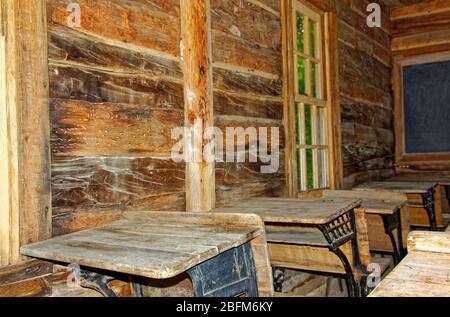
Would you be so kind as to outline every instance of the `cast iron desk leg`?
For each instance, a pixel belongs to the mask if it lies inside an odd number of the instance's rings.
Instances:
[[[436,219],[435,202],[434,194],[432,189],[431,188],[428,192],[422,195],[423,203],[424,207],[427,212],[430,224],[430,227],[432,231],[438,231]]]
[[[354,210],[352,210],[344,214],[327,224],[319,226],[319,228],[324,235],[328,243],[329,250],[337,255],[343,264],[346,274],[346,281],[349,292],[349,296],[352,297],[365,296],[365,287],[366,281],[363,281],[359,287],[354,275],[352,266],[344,253],[340,248],[340,247],[351,240],[354,265],[355,268],[360,269],[363,274],[365,274],[365,270],[361,264],[357,239],[356,223]]]
[[[210,260],[203,263],[189,270],[188,273],[194,285],[194,289],[196,297],[236,297],[242,295],[246,295],[249,297],[259,297],[255,266],[251,244],[247,243],[239,247],[227,251]]]
[[[385,232],[390,238],[393,247],[393,251],[394,263],[395,265],[399,264],[403,256],[403,238],[402,234],[401,213],[399,208],[394,214],[390,215],[382,215],[384,226]],[[395,239],[393,232],[397,228],[398,242]]]

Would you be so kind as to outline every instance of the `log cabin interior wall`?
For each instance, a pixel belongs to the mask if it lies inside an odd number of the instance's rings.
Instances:
[[[170,138],[170,129],[183,125],[183,78],[179,56],[180,22],[180,1],[82,1],[81,28],[67,28],[66,0],[47,0],[52,140],[52,177],[54,230],[57,235],[112,220],[124,209],[171,210],[185,210],[185,167],[170,160],[170,152],[173,142]],[[281,26],[280,0],[210,0],[214,93],[214,120],[217,127],[281,127],[283,133],[283,101]],[[344,186],[348,187],[365,180],[389,175],[393,172],[394,139],[392,129],[392,98],[390,87],[389,19],[385,11],[382,29],[367,28],[365,8],[368,1],[328,1],[328,6],[336,11],[338,19],[339,91],[342,116],[342,141]],[[284,136],[282,132],[280,167],[277,174],[262,174],[259,169],[263,163],[217,163],[216,168],[216,193],[218,206],[230,199],[243,199],[254,196],[283,196],[286,192],[284,165]]]
[[[213,56],[214,66],[214,99],[215,125],[223,129],[227,127],[278,127],[283,135],[283,96],[282,67],[280,1],[276,0],[251,1],[233,0],[211,0],[211,19]],[[276,174],[265,174],[261,173],[262,162],[254,163],[219,163],[216,167],[216,181],[217,205],[221,206],[226,201],[244,199],[254,196],[282,196],[285,191],[284,160],[284,141],[281,135],[280,166]],[[246,150],[248,151],[250,140],[246,140]]]
[[[171,147],[175,141],[170,138],[172,128],[184,126],[183,74],[180,58],[180,0],[125,1],[121,0],[77,0],[82,9],[80,28],[67,27],[67,0],[46,0],[48,37],[48,72],[50,80],[50,107],[53,234],[58,235],[106,223],[118,218],[123,210],[156,210],[169,211],[186,209],[185,164],[174,163],[170,158]],[[383,6],[383,28],[367,28],[366,21],[368,0],[309,0],[313,4],[334,12],[337,18],[338,89],[341,117],[343,168],[343,185],[347,188],[367,180],[392,175],[394,170],[393,96],[391,90],[391,27],[387,8]],[[217,127],[275,126],[283,128],[283,84],[281,8],[279,0],[210,0],[211,36],[213,68],[214,120]],[[217,205],[254,196],[282,196],[286,194],[286,178],[282,151],[279,171],[275,174],[260,174],[261,163],[218,163],[215,168]],[[428,26],[428,30],[438,30],[449,22],[441,22]],[[449,47],[444,37],[440,37],[439,47]],[[394,40],[400,30],[394,18]],[[287,141],[283,132],[280,140],[282,150]],[[19,266],[14,276],[24,279]],[[447,21],[446,13],[439,13],[440,21]],[[401,4],[397,0],[382,2]],[[47,238],[48,227],[41,238]],[[48,276],[47,268],[41,275]]]
[[[171,147],[175,143],[171,139],[171,128],[184,126],[183,75],[180,66],[179,40],[180,36],[180,4],[178,0],[130,1],[111,0],[78,1],[81,7],[81,27],[70,29],[67,25],[67,0],[47,0],[52,141],[52,177],[54,233],[60,234],[110,221],[118,216],[118,212],[128,209],[139,210],[185,210],[185,165],[174,163],[170,158]]]
[[[395,9],[391,12],[392,28],[392,52],[394,64],[393,83],[397,113],[401,113],[403,108],[403,100],[401,72],[401,63],[417,64],[438,61],[446,61],[450,60],[450,1],[446,0],[435,0],[430,2],[420,3]],[[422,156],[425,160],[419,158],[406,162],[401,162],[402,152],[402,143],[400,140],[403,136],[403,118],[399,117],[396,124],[397,150],[397,171],[403,173],[412,172],[427,173],[441,175],[450,175],[450,163],[448,154]]]
[[[346,1],[337,1],[339,52],[339,78],[342,131],[342,145],[344,184],[344,188],[350,188],[359,183],[366,181],[391,176],[394,170],[393,98],[391,89],[390,24],[389,15],[386,7],[382,6],[382,28],[369,28],[366,23],[367,15],[366,11],[367,5],[372,1],[348,0]]]

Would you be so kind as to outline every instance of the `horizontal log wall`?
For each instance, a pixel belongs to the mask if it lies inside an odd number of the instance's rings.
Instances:
[[[216,165],[216,189],[218,206],[238,200],[254,196],[278,196],[283,195],[286,189],[285,182],[284,167],[283,104],[283,97],[280,4],[278,0],[211,0],[211,19],[212,35],[215,125],[223,129],[230,127],[269,127],[280,127],[280,143],[281,149],[279,170],[273,174],[261,174],[261,167],[268,164],[260,161],[256,163],[220,163]],[[247,139],[246,146],[247,151],[249,146]]]
[[[171,148],[174,143],[171,139],[171,128],[184,126],[184,106],[182,73],[179,60],[179,41],[180,35],[179,0],[125,1],[115,0],[77,1],[81,8],[81,27],[68,27],[67,0],[47,0],[51,120],[52,176],[54,234],[58,235],[101,224],[116,219],[122,210],[185,210],[185,165],[172,162],[170,156]]]
[[[371,1],[363,0],[336,0],[336,8],[338,19],[339,61],[340,67],[339,72],[340,102],[342,118],[342,140],[344,173],[344,187],[350,188],[359,183],[370,180],[390,176],[393,172],[394,158],[393,101],[391,86],[390,24],[387,10],[383,8],[382,23],[382,28],[369,28],[366,22],[368,14],[366,10],[367,6]]]
[[[428,3],[421,3],[396,9],[392,11],[391,15],[392,23],[392,50],[394,55],[401,55],[405,56],[416,55],[446,51],[450,51],[450,1],[446,0],[435,0]]]
[[[450,51],[450,0],[435,0],[429,3],[425,3],[408,6],[396,9],[391,12],[392,26],[392,53],[395,58],[424,58],[420,55],[437,54],[444,54],[448,55]],[[430,173],[430,175],[437,174],[441,176],[450,175],[450,161],[434,161],[430,160],[429,162],[407,162],[408,167],[402,165],[398,168],[398,172],[405,173],[420,173],[418,174]]]

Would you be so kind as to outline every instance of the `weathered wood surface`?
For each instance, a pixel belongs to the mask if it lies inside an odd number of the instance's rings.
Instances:
[[[181,32],[181,61],[184,77],[185,126],[189,129],[190,137],[186,136],[184,151],[192,155],[186,163],[186,207],[187,211],[206,212],[214,208],[216,203],[215,194],[215,164],[206,160],[202,154],[206,153],[208,143],[213,141],[211,135],[205,141],[205,130],[214,126],[213,101],[213,84],[212,59],[210,1],[206,0],[193,1],[187,0],[180,0]],[[200,157],[195,157],[196,153],[200,153]],[[211,150],[210,154],[215,153]]]
[[[450,236],[448,233],[424,232],[412,232],[408,240],[409,254],[381,283],[370,295],[372,297],[448,297],[450,293],[449,268],[450,258]]]
[[[59,0],[47,0],[47,8],[50,91],[51,105],[52,184],[54,215],[53,226],[57,235],[108,223],[124,210],[185,210],[185,164],[174,164],[170,159],[171,148],[175,141],[171,139],[171,128],[184,126],[183,72],[181,68],[179,42],[181,34],[180,5],[179,0],[161,1],[80,1],[81,13],[81,26],[76,28],[67,27],[67,3]]]
[[[239,246],[262,233],[257,229],[225,230],[221,227],[163,225],[137,221],[121,220],[110,225],[94,229],[86,230],[27,246],[21,249],[22,253],[29,256],[70,263],[77,263],[81,265],[129,274],[158,279],[171,278],[186,271],[190,268],[215,256],[226,250]]]
[[[391,12],[393,41],[392,39],[392,50],[395,55],[412,55],[430,53],[442,51],[448,51],[450,44],[449,36],[450,18],[450,3],[446,0],[435,0],[424,3],[420,3],[413,5],[396,9]]]
[[[416,231],[411,233],[408,239],[408,250],[411,251],[433,252],[442,253],[446,253],[450,254],[450,234],[446,233],[426,232]]]
[[[318,225],[327,223],[350,210],[360,206],[362,200],[341,198],[331,199],[295,199],[273,198],[254,198],[246,201],[237,202],[230,206],[215,209],[214,212],[241,213],[258,214],[267,223],[285,223],[311,225]]]
[[[36,260],[29,261],[16,265],[0,267],[0,297],[42,297],[51,295],[52,291],[52,282],[51,277],[53,264]]]
[[[213,62],[214,98],[215,125],[221,128],[232,127],[275,127],[280,128],[281,138],[280,169],[274,174],[262,174],[256,164],[242,163],[221,163],[217,165],[216,180],[216,194],[217,206],[223,206],[231,199],[244,199],[257,196],[282,196],[285,187],[284,166],[284,139],[282,122],[283,118],[283,92],[281,56],[281,37],[280,6],[279,1],[270,0],[264,1],[211,0],[211,25]],[[246,150],[249,145],[246,140]]]
[[[16,1],[6,0],[1,2],[0,63],[0,107],[0,177],[2,181],[0,193],[0,265],[16,264],[20,261],[19,246],[51,237],[51,215],[49,125],[49,92],[47,44],[47,27],[45,20],[46,9],[44,1]]]
[[[449,186],[450,184],[450,176],[446,176],[441,174],[419,173],[412,173],[408,174],[401,174],[395,175],[395,176],[388,179],[388,181],[403,182],[430,182],[435,183],[441,185]]]
[[[364,211],[368,214],[392,215],[394,213],[398,210],[404,207],[407,203],[407,199],[406,195],[400,193],[378,192],[347,191],[339,190],[336,191],[332,190],[324,190],[322,197],[325,198],[338,198],[336,197],[358,199],[362,200],[360,208],[365,210]]]
[[[386,191],[403,193],[408,194],[424,194],[431,190],[435,188],[437,184],[436,183],[418,182],[397,182],[384,181],[380,182],[370,182],[363,184],[359,185],[354,189],[357,191],[365,191],[369,190]]]
[[[253,249],[260,296],[272,296],[273,288],[271,283],[272,275],[269,264],[263,221],[257,215],[225,214],[216,214],[141,212],[125,212],[121,220],[108,225],[67,235],[24,247],[22,251],[35,257],[68,263],[77,263],[81,265],[156,279],[164,279],[177,276],[192,267],[225,251],[250,241]]]
[[[382,28],[369,28],[366,23],[367,17],[366,9],[368,1],[341,1],[313,1],[314,4],[327,10],[336,10],[338,24],[337,28],[338,38],[338,72],[339,88],[338,93],[342,116],[341,124],[342,132],[342,149],[344,188],[349,189],[360,183],[393,175],[394,157],[394,135],[391,128],[393,107],[390,80],[391,75],[390,38],[390,22],[388,10],[382,6]]]

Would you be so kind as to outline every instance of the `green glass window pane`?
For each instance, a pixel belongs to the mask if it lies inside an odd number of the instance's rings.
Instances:
[[[300,94],[305,95],[306,93],[306,62],[304,58],[298,57],[298,86],[299,92]]]
[[[311,77],[310,75],[311,83],[311,96],[315,98],[317,98],[319,97],[318,90],[318,64],[311,62]]]
[[[298,191],[303,191],[302,184],[302,165],[301,154],[301,150],[297,150],[297,187]]]
[[[317,110],[317,119],[318,139],[318,145],[327,145],[327,138],[326,119],[326,108],[318,107]]]
[[[308,149],[306,150],[307,170],[307,186],[308,190],[314,189],[314,176],[313,157],[313,151],[312,149]]]
[[[316,36],[315,27],[316,23],[314,21],[310,20],[309,26],[310,44],[310,53],[309,51],[310,56],[315,57],[316,57]]]
[[[297,50],[300,52],[304,53],[305,51],[304,39],[305,35],[304,21],[304,16],[298,12],[297,13],[296,19],[297,29]]]
[[[296,145],[302,144],[301,143],[301,125],[300,121],[301,115],[301,105],[299,104],[297,104],[295,108],[296,111],[295,116],[296,137]]]
[[[309,105],[305,105],[305,127],[304,125],[305,131],[305,143],[308,145],[312,145],[313,138],[312,137],[312,107]]]
[[[328,173],[328,151],[326,150],[319,150],[318,154],[319,178],[319,182],[320,188],[327,188],[329,187],[329,183],[328,178],[329,180]]]

